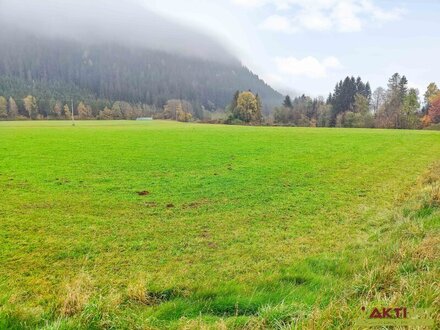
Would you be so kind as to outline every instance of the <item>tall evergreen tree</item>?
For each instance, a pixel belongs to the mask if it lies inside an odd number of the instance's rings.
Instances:
[[[365,86],[365,94],[363,94],[368,100],[370,103],[372,96],[372,92],[371,87],[369,82],[367,82]]]
[[[369,83],[365,84],[360,77],[355,78],[347,76],[343,81],[341,80],[335,87],[334,93],[329,96],[328,100],[332,107],[331,121],[331,126],[336,126],[336,119],[339,115],[353,110],[356,100],[356,95],[359,94],[365,97],[369,101],[371,98],[371,89]]]
[[[404,109],[403,105],[407,94],[407,87],[408,81],[405,76],[402,76],[398,73],[394,73],[388,81],[388,89],[386,93],[386,100],[376,116],[376,126],[384,128],[401,128],[405,126],[405,120]]]
[[[399,95],[402,102],[403,103],[408,92],[408,82],[407,78],[403,75],[400,80],[399,83]]]
[[[286,95],[286,96],[283,102],[283,106],[287,108],[292,108],[292,101],[289,95]]]

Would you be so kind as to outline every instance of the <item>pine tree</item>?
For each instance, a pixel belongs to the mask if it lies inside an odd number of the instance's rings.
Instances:
[[[359,94],[365,97],[369,102],[371,98],[371,88],[369,84],[370,83],[364,84],[360,76],[356,78],[347,76],[343,81],[341,80],[335,87],[334,93],[329,95],[328,99],[328,103],[332,105],[332,109],[331,120],[330,119],[331,126],[336,126],[336,119],[339,115],[344,113],[353,111],[356,99],[356,95]],[[340,116],[340,120],[344,118]]]
[[[407,94],[407,86],[408,82],[405,76],[400,76],[400,73],[394,73],[388,81],[388,89],[386,93],[386,99],[383,105],[379,111],[376,117],[376,126],[384,128],[401,128],[405,126],[404,101]]]
[[[287,95],[284,100],[283,102],[283,106],[287,108],[292,108],[292,103],[291,99],[289,95]]]
[[[372,93],[371,87],[369,82],[367,82],[365,86],[365,92],[364,96],[368,99],[369,103],[371,101]]]
[[[404,102],[405,98],[407,96],[408,90],[408,86],[407,88],[408,82],[407,78],[403,75],[400,80],[399,83],[399,95],[402,103]]]

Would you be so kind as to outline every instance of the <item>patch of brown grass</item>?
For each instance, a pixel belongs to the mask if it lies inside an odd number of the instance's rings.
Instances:
[[[413,256],[413,258],[420,260],[426,259],[431,261],[440,260],[440,237],[435,235],[431,234],[424,239],[415,250]]]
[[[147,294],[147,290],[145,282],[141,281],[137,281],[135,282],[130,284],[127,289],[127,296],[129,300],[142,304],[147,305],[154,305],[154,302],[152,301],[151,300]]]
[[[64,316],[72,316],[82,311],[84,307],[88,302],[92,292],[92,282],[90,277],[86,274],[82,273],[78,277],[74,278],[71,282],[67,283],[65,290],[65,294],[61,304],[60,313]]]
[[[424,173],[422,175],[420,179],[422,185],[431,185],[435,183],[440,183],[440,162],[436,162]]]

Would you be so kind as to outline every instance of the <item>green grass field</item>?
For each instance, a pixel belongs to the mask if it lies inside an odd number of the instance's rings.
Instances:
[[[0,328],[90,329],[209,328],[350,328],[364,304],[405,304],[409,307],[434,308],[440,304],[439,285],[439,196],[440,168],[433,165],[440,160],[440,132],[348,129],[320,129],[225,126],[161,122],[78,122],[74,128],[69,122],[0,122]],[[438,309],[432,317],[438,319]]]

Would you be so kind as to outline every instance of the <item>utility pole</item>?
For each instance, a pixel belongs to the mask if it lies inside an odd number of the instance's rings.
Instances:
[[[73,98],[71,101],[71,105],[72,109],[71,107],[71,112],[72,126],[75,126],[74,111],[74,107]]]

